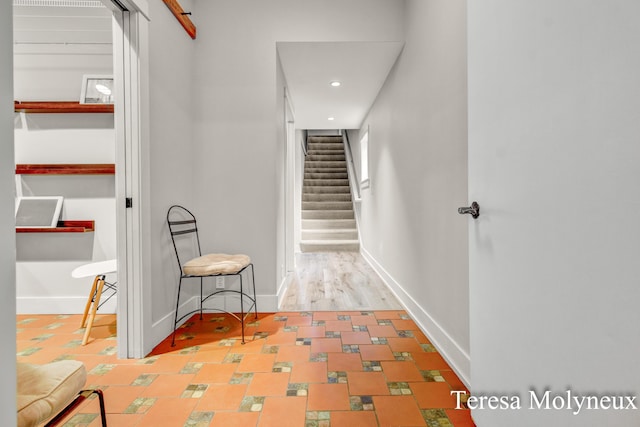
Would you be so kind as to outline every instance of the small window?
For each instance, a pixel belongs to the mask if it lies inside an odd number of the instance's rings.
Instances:
[[[360,185],[361,189],[368,188],[370,184],[369,177],[369,169],[368,164],[369,160],[368,151],[368,133],[368,129],[364,134],[360,140],[360,151],[361,157],[360,161],[361,167],[361,180]]]

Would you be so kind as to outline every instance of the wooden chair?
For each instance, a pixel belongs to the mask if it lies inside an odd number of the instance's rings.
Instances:
[[[94,277],[93,283],[90,291],[81,322],[81,327],[86,328],[81,345],[86,345],[98,308],[108,301],[112,297],[117,293],[116,282],[112,283],[105,281],[107,274],[117,272],[117,259],[110,260],[86,264],[74,269],[71,274],[73,278],[79,278]],[[109,292],[101,303],[101,299],[105,286]]]

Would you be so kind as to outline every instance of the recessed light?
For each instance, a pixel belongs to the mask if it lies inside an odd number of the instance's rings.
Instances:
[[[339,81],[331,81],[330,84],[332,87],[337,87],[341,86],[341,82]]]
[[[328,117],[328,120],[331,121],[332,121],[336,119],[333,117]]]

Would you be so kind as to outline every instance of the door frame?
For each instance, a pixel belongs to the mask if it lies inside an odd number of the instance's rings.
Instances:
[[[285,237],[285,276],[295,270],[295,247],[296,243],[295,234],[295,183],[296,175],[295,171],[296,135],[294,110],[287,87],[284,88],[285,146],[285,166],[284,187]]]
[[[101,0],[113,13],[113,41],[115,100],[114,123],[116,143],[116,218],[118,278],[117,330],[118,358],[141,358],[145,356],[144,336],[145,324],[143,315],[148,312],[149,299],[144,297],[146,284],[144,278],[145,265],[142,254],[143,238],[141,225],[142,221],[142,147],[147,136],[142,108],[144,98],[148,92],[144,90],[146,81],[143,77],[148,75],[148,67],[144,57],[148,20],[148,5],[145,0]]]

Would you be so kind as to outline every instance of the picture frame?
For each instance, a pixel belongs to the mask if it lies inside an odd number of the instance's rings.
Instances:
[[[80,104],[114,104],[114,79],[112,75],[83,75],[80,99]]]
[[[59,196],[35,197],[30,196],[26,197],[18,197],[16,201],[15,214],[16,227],[23,228],[53,228],[57,226],[62,211],[63,197]]]

